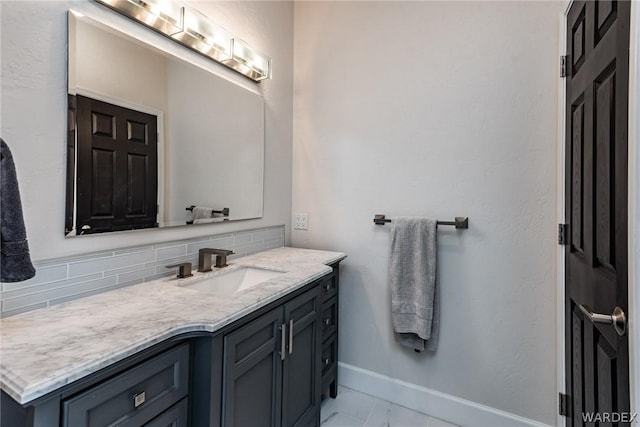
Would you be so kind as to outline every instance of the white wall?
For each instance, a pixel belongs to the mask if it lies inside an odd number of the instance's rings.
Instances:
[[[341,278],[341,362],[549,424],[555,424],[556,401],[555,366],[555,247],[557,86],[560,2],[296,2],[294,41],[294,173],[293,212],[309,212],[309,231],[293,231],[293,246],[333,249],[348,253]],[[377,212],[393,216],[418,215],[449,219],[461,215],[470,217],[470,229],[461,233],[442,227],[439,232],[439,282],[441,287],[442,319],[439,348],[435,354],[417,354],[395,345],[391,331],[389,291],[386,281],[389,227],[373,226],[372,219]]]
[[[70,80],[70,86],[74,89],[85,90],[108,97],[161,111],[167,111],[167,69],[166,58],[160,54],[81,20],[76,20],[76,33],[81,35],[75,37],[75,55],[69,55],[74,61],[69,70],[73,69],[75,77],[75,86]],[[136,78],[131,78],[131,75],[144,76],[144,79]]]
[[[189,2],[216,22],[273,58],[275,79],[256,85],[245,78],[93,2],[79,1],[0,2],[1,65],[2,69],[0,133],[11,148],[16,162],[25,218],[32,256],[36,260],[109,249],[280,224],[290,225],[291,193],[292,95],[292,52],[293,6],[290,2]],[[129,232],[67,239],[63,237],[64,221],[66,112],[67,11],[69,7],[106,21],[116,28],[144,39],[243,86],[256,88],[265,97],[265,165],[264,210],[263,219],[193,227]]]
[[[184,206],[195,205],[217,209],[230,208],[230,218],[254,218],[260,216],[263,208],[264,112],[264,104],[261,96],[220,79],[212,79],[208,72],[170,58],[167,62],[167,107],[168,125],[167,186],[166,201],[168,205],[168,218],[175,223],[188,217]]]

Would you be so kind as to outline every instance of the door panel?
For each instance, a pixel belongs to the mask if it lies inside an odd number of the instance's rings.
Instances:
[[[92,153],[91,176],[92,180],[91,193],[91,217],[115,217],[114,197],[116,182],[115,184],[116,153],[112,150],[106,150],[93,148]]]
[[[76,100],[78,160],[77,167],[77,214],[76,227],[79,232],[89,233],[153,227],[157,226],[157,117],[103,102],[90,98],[77,95]]]
[[[567,51],[569,56],[570,74],[567,78],[566,137],[566,180],[567,222],[570,228],[570,241],[565,250],[566,274],[566,386],[570,407],[567,426],[595,425],[583,421],[583,413],[629,412],[628,338],[617,334],[611,325],[592,322],[579,306],[589,306],[595,313],[610,314],[617,305],[628,314],[627,299],[627,171],[628,61],[630,2],[617,1],[601,2],[577,1],[572,4],[567,20]]]
[[[146,191],[149,178],[148,157],[142,155],[129,153],[128,158],[128,162],[127,173],[128,177],[127,182],[127,216],[144,216],[146,207],[145,202],[147,199]]]

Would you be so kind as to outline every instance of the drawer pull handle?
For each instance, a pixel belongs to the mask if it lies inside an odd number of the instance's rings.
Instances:
[[[328,292],[329,290],[330,292],[331,287],[331,283],[327,283],[324,288],[326,289],[324,290]]]
[[[292,354],[293,350],[293,339],[294,335],[293,331],[294,325],[294,321],[292,318],[289,322],[289,354]]]
[[[145,402],[146,398],[145,392],[142,392],[135,395],[134,396],[134,404],[135,408],[139,407],[141,405]]]
[[[328,326],[330,324],[330,320],[329,318],[325,318],[324,320],[323,318],[323,323]]]
[[[329,365],[330,361],[329,357],[328,359],[327,357],[324,361],[324,365],[327,366]]]
[[[280,328],[281,328],[281,360],[285,360],[286,344],[286,338],[285,340],[286,332],[286,324],[282,324]]]

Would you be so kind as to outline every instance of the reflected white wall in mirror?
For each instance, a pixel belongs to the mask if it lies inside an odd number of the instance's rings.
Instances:
[[[228,207],[229,216],[215,215],[212,222],[262,217],[263,203],[264,141],[264,102],[260,95],[90,18],[69,13],[69,92],[70,96],[67,215],[66,233],[70,235],[131,229],[187,225],[193,214],[185,209],[193,205],[221,210]],[[139,111],[157,120],[157,157],[136,151],[139,146],[152,143],[153,134],[135,118]],[[111,114],[111,108],[121,108],[134,114],[123,118],[124,124],[119,124],[119,112]],[[157,212],[152,211],[153,203],[144,204],[139,198],[154,199]],[[150,176],[151,162],[157,162],[157,175]],[[98,101],[87,107],[80,97]],[[145,214],[156,219],[140,220]],[[123,152],[111,147],[125,147]],[[80,108],[91,110],[83,113]]]

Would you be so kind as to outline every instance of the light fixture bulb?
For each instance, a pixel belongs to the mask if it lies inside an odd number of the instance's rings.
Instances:
[[[172,37],[189,47],[217,61],[223,61],[231,57],[232,43],[232,38],[229,33],[209,20],[206,16],[195,10],[189,9],[185,9],[184,16],[184,27],[182,32],[173,35]]]
[[[177,32],[182,31],[183,19],[183,7],[176,3],[170,0],[96,0],[99,2],[121,13],[147,25],[164,34],[169,36]]]

